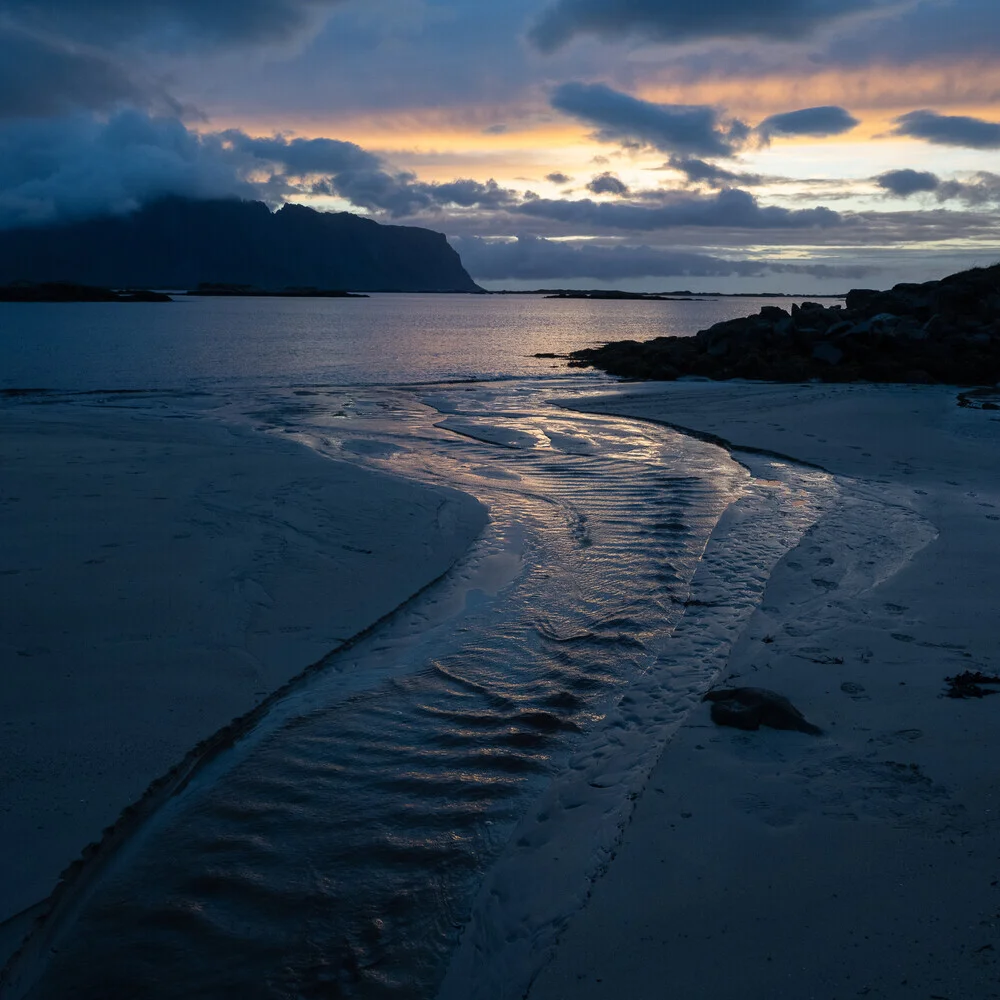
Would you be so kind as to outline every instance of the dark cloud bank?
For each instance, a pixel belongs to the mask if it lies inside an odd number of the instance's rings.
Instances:
[[[957,116],[943,115],[923,108],[895,118],[893,134],[921,139],[935,144],[980,149],[1000,149],[1000,124],[969,116]]]
[[[587,34],[611,40],[634,36],[663,43],[678,44],[709,38],[755,38],[785,40],[802,38],[821,26],[857,13],[879,9],[890,5],[879,0],[701,0],[697,3],[656,0],[557,0],[544,11],[531,28],[529,36],[535,45],[544,52],[551,52],[577,36]]]
[[[595,194],[625,195],[629,193],[629,187],[616,176],[608,171],[594,177],[587,185],[587,189]]]
[[[734,171],[698,158],[688,158],[672,155],[665,166],[683,173],[689,182],[706,184],[711,187],[720,188],[739,185],[746,187],[758,186],[765,181],[761,175]]]
[[[698,156],[731,155],[749,134],[749,128],[742,122],[721,123],[717,109],[703,105],[664,105],[638,99],[601,84],[570,82],[556,88],[551,99],[552,107],[597,128],[595,139],[604,142],[647,146],[666,152],[688,153]]]
[[[773,115],[763,120],[757,127],[758,134],[767,139],[776,136],[798,136],[825,137],[843,134],[855,128],[860,122],[840,106],[821,106]]]
[[[198,137],[176,119],[152,117],[140,111],[124,111],[103,122],[86,115],[52,119],[26,119],[8,123],[0,129],[0,228],[44,224],[131,211],[148,202],[167,194],[209,198],[229,195],[254,197],[258,188],[243,179],[233,151],[225,149],[219,137]]]
[[[207,45],[270,42],[287,37],[309,25],[314,17],[343,0],[4,0],[3,12],[31,28],[49,30],[54,23],[73,37],[107,44],[142,37],[152,45],[197,48]]]
[[[167,194],[206,198],[230,196],[263,199],[273,205],[309,194],[338,195],[358,207],[399,219],[446,206],[498,207],[515,197],[492,181],[459,180],[449,183],[421,183],[411,174],[390,169],[379,157],[350,142],[331,139],[288,139],[280,137],[252,137],[237,129],[199,135],[175,118],[154,116],[130,109],[113,115],[105,122],[85,114],[51,119],[19,119],[0,126],[0,227],[41,224],[130,211]]]
[[[61,114],[79,107],[107,109],[120,102],[146,103],[151,98],[146,88],[122,65],[105,53],[5,25],[0,21],[0,119],[16,116],[47,116]]]
[[[944,181],[934,173],[905,168],[886,172],[874,178],[877,185],[891,195],[902,198],[924,193],[932,193],[939,202],[958,200],[973,206],[1000,204],[1000,175],[986,171],[975,172],[968,181],[953,180]]]
[[[319,26],[325,13],[346,0],[92,0],[5,0],[0,7],[0,118],[19,116],[51,116],[75,110],[107,111],[126,104],[136,108],[185,111],[160,82],[146,79],[143,56],[149,53],[178,54],[250,45],[273,46]]]
[[[443,210],[497,212],[509,218],[523,215],[600,230],[617,229],[645,232],[684,226],[747,229],[796,229],[835,226],[840,220],[838,214],[826,208],[794,209],[761,206],[751,193],[731,187],[706,196],[694,191],[643,191],[624,201],[630,190],[610,172],[591,180],[591,192],[616,196],[620,200],[548,199],[503,188],[494,182],[462,179],[446,183],[421,182],[411,173],[394,170],[379,157],[353,143],[331,139],[288,139],[280,136],[252,137],[238,130],[198,134],[176,119],[126,110],[103,122],[85,114],[67,118],[15,120],[0,128],[0,227],[30,225],[102,214],[126,212],[162,195],[259,197],[273,204],[305,195],[336,195],[363,209],[393,218],[432,219]]]
[[[725,180],[727,171],[700,159],[704,157],[730,158],[751,143],[768,143],[777,138],[811,137],[820,138],[844,134],[860,123],[844,108],[837,106],[809,107],[767,117],[755,127],[738,119],[726,119],[719,108],[709,105],[662,104],[639,99],[602,84],[571,82],[556,87],[549,100],[554,109],[596,128],[592,136],[596,141],[618,144],[624,148],[650,148],[671,154],[671,164],[691,164],[691,172],[678,165],[693,180],[717,180]],[[739,175],[731,174],[728,179],[735,180]]]
[[[877,185],[890,193],[900,197],[905,197],[917,193],[934,191],[940,186],[940,180],[936,175],[930,172],[917,171],[909,168],[887,171],[876,178]]]
[[[842,219],[838,213],[824,207],[794,210],[778,206],[761,206],[752,194],[738,189],[725,189],[713,195],[666,192],[660,196],[665,200],[660,205],[642,205],[618,202],[599,202],[589,199],[567,200],[531,199],[516,207],[517,213],[585,227],[591,230],[613,229],[637,232],[656,231],[679,227],[695,227],[745,229],[798,229],[825,228],[838,225]]]

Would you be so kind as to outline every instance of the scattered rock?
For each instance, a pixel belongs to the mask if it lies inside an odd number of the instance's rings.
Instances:
[[[986,675],[978,671],[966,671],[955,676],[944,678],[948,686],[946,693],[948,697],[957,699],[978,698],[999,693],[991,687],[983,687],[983,685],[1000,685],[1000,676]]]
[[[840,686],[841,691],[856,700],[870,700],[863,685],[855,682],[845,681]]]
[[[770,690],[750,687],[709,691],[703,700],[712,702],[711,717],[716,724],[754,731],[762,725],[781,730],[795,730],[814,735],[820,734],[822,730],[808,722],[786,697]]]
[[[958,394],[957,406],[976,409],[991,410],[1000,410],[1000,386],[995,386],[968,391]]]

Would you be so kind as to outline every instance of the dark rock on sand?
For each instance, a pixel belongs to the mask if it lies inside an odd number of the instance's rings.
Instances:
[[[987,410],[1000,410],[1000,385],[997,386],[970,390],[959,394],[957,401],[958,407]]]
[[[708,692],[703,700],[712,702],[711,717],[716,724],[730,726],[746,730],[757,730],[762,725],[781,730],[793,730],[815,735],[821,734],[822,730],[807,721],[788,699],[777,693],[766,689],[749,687],[730,689],[722,689]]]
[[[1000,685],[1000,676],[986,675],[978,671],[966,671],[960,674],[945,678],[948,688],[946,693],[948,697],[956,699],[981,698],[999,691],[993,687],[984,687],[984,685]]]
[[[856,289],[847,294],[844,305],[825,306],[811,301],[792,305],[790,311],[771,305],[763,307],[757,315],[721,322],[690,337],[661,337],[646,342],[622,341],[572,353],[570,365],[593,366],[625,378],[672,380],[686,374],[720,379],[743,378],[793,382],[815,379],[832,382],[857,381],[978,385],[1000,382],[1000,264],[987,268],[977,268],[923,284],[903,283],[887,291]]]

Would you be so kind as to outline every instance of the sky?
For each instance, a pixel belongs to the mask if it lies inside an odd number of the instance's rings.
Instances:
[[[364,214],[382,223],[425,226],[445,233],[474,278],[487,288],[606,287],[647,290],[836,292],[933,278],[1000,258],[1000,4],[993,0],[426,0],[1,0],[0,5],[0,229],[131,212],[163,195],[234,196]]]

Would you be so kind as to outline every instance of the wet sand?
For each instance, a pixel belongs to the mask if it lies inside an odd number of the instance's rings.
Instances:
[[[813,463],[843,477],[844,497],[777,565],[759,607],[736,643],[719,684],[770,688],[788,696],[824,733],[819,736],[765,729],[749,733],[712,724],[707,703],[692,712],[654,767],[606,874],[594,883],[588,905],[569,925],[529,994],[531,1000],[586,1000],[609,997],[802,998],[984,998],[1000,996],[1000,778],[1000,697],[965,700],[945,698],[945,678],[965,671],[1000,672],[996,610],[1000,584],[1000,413],[956,407],[957,390],[940,387],[675,383],[628,387],[579,408],[657,420]]]
[[[197,744],[440,576],[462,555],[487,521],[484,508],[464,493],[432,488],[325,459],[296,443],[199,419],[183,419],[92,407],[17,403],[0,409],[0,913],[0,925],[47,897],[63,869],[157,779]]]
[[[932,387],[678,383],[624,386],[612,395],[573,403],[583,409],[660,421],[819,465],[842,478],[843,497],[778,564],[730,655],[719,683],[772,688],[789,697],[824,734],[719,729],[699,705],[670,741],[638,798],[614,859],[530,990],[531,999],[633,997],[992,997],[1000,952],[1000,784],[996,777],[1000,697],[958,702],[944,697],[944,677],[971,669],[997,674],[996,596],[1000,591],[999,413],[956,407],[956,390]],[[188,749],[437,576],[464,551],[483,523],[483,509],[462,494],[426,488],[324,460],[293,443],[203,423],[50,406],[0,411],[0,587],[3,599],[0,754],[3,764],[3,920],[51,890],[59,870]],[[753,452],[736,452],[753,469]]]

